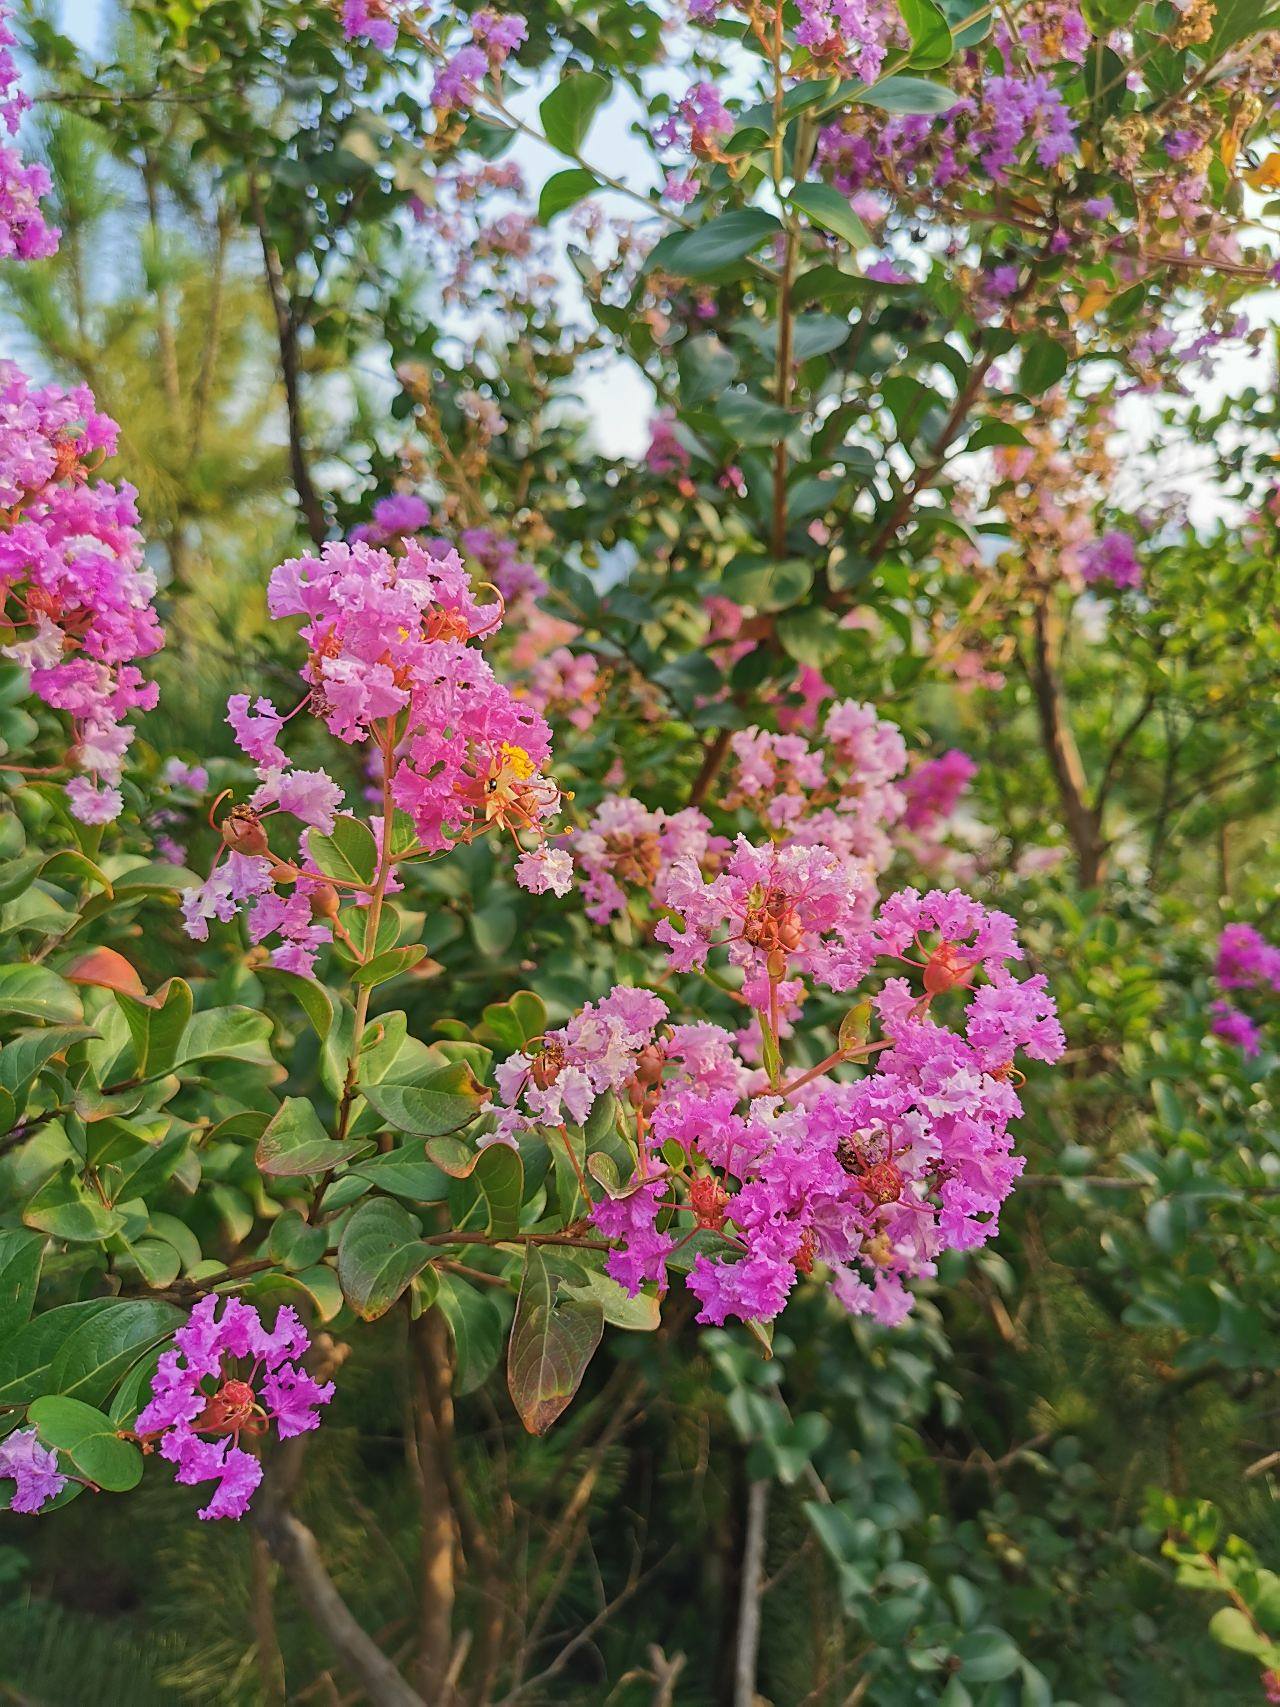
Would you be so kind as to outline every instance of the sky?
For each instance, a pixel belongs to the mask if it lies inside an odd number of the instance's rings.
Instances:
[[[1185,446],[1155,457],[1147,448],[1157,424],[1157,405],[1144,397],[1133,397],[1119,404],[1116,447],[1123,447],[1117,480],[1120,502],[1133,505],[1151,494],[1186,498],[1191,521],[1199,527],[1234,518],[1231,506],[1205,475],[1205,454]],[[598,448],[607,456],[638,458],[648,442],[648,423],[654,408],[653,391],[633,363],[619,356],[603,356],[579,386]],[[651,155],[630,130],[641,110],[633,95],[624,90],[599,113],[585,146],[586,156],[602,169],[636,189],[646,191],[655,183]],[[1230,350],[1221,357],[1211,379],[1193,375],[1186,381],[1192,400],[1208,410],[1224,397],[1251,384],[1263,389],[1275,383],[1274,359]],[[92,51],[100,46],[110,0],[61,0],[58,9],[63,28]],[[508,155],[519,164],[534,197],[547,177],[566,162],[547,147],[521,136]],[[1280,325],[1280,295],[1272,292],[1249,305],[1252,320]],[[511,102],[516,115],[537,123],[537,104],[546,90],[532,88]],[[606,195],[599,198],[606,208],[635,213],[635,205],[622,198]],[[576,277],[566,260],[560,268],[566,293],[577,293]]]

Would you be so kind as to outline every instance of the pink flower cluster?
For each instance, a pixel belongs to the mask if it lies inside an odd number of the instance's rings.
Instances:
[[[1231,1000],[1225,995],[1215,998],[1211,1005],[1211,1031],[1250,1058],[1260,1053],[1263,1036],[1261,1025],[1237,1003],[1241,994],[1255,998],[1280,995],[1280,947],[1269,942],[1251,925],[1234,922],[1223,929],[1219,941],[1214,971],[1215,982],[1221,991],[1232,993],[1238,1000]]]
[[[333,1382],[317,1383],[299,1363],[311,1341],[299,1317],[289,1306],[279,1308],[273,1329],[268,1332],[258,1311],[238,1298],[208,1294],[195,1306],[187,1323],[174,1333],[174,1348],[161,1354],[148,1403],[138,1415],[133,1432],[145,1447],[155,1443],[161,1457],[176,1467],[175,1480],[182,1485],[216,1482],[211,1498],[198,1514],[203,1520],[243,1516],[263,1474],[259,1459],[240,1445],[241,1438],[265,1435],[273,1422],[281,1439],[291,1438],[319,1427],[318,1408],[332,1400]]]
[[[536,1052],[518,1052],[495,1070],[501,1104],[495,1137],[510,1142],[518,1132],[540,1124],[558,1127],[570,1123],[580,1126],[586,1120],[597,1097],[607,1090],[621,1091],[635,1074],[638,1056],[653,1044],[656,1028],[666,1017],[666,1003],[652,992],[618,985],[596,1003],[589,1003],[563,1028],[545,1033]]]
[[[893,853],[889,832],[903,816],[907,801],[897,781],[907,767],[907,747],[899,729],[867,703],[847,700],[831,704],[822,725],[819,749],[815,750],[799,734],[777,735],[754,728],[736,733],[730,742],[734,762],[728,794],[729,804],[748,803],[773,831],[785,830],[794,841],[825,844],[846,858],[859,860],[865,872],[883,871]]]
[[[743,998],[761,1011],[782,998],[795,1003],[801,994],[792,981],[784,985],[788,970],[803,972],[834,991],[848,991],[862,979],[871,964],[865,936],[873,899],[872,879],[858,866],[826,846],[796,844],[754,846],[740,835],[720,872],[708,881],[691,853],[678,857],[664,874],[656,897],[674,916],[659,923],[654,937],[669,947],[672,967],[681,973],[704,967],[711,947],[727,947],[730,962],[743,972]]]
[[[400,8],[390,0],[342,0],[341,15],[344,32],[348,40],[366,40],[382,51],[389,51],[394,48],[398,34],[397,14]]]
[[[58,1457],[55,1450],[42,1446],[34,1427],[16,1430],[0,1441],[0,1481],[12,1481],[14,1485],[9,1501],[9,1509],[19,1514],[35,1514],[61,1493],[68,1480],[58,1469]]]
[[[431,508],[419,495],[408,493],[394,493],[374,501],[370,520],[353,528],[350,535],[353,542],[363,542],[394,549],[404,540],[420,534],[431,522]]]
[[[566,647],[557,647],[547,655],[535,661],[529,673],[526,698],[551,721],[562,718],[580,732],[589,729],[599,713],[601,682],[598,662],[591,653],[574,653]]]
[[[527,25],[521,17],[482,10],[471,16],[471,41],[453,54],[437,73],[431,93],[431,104],[438,111],[447,113],[457,108],[470,108],[485,78],[499,70],[510,56],[527,38]]]
[[[117,785],[133,731],[123,722],[130,711],[154,707],[158,691],[133,664],[161,647],[164,638],[153,605],[156,579],[144,563],[132,488],[91,480],[93,469],[116,448],[116,424],[98,411],[87,387],[33,389],[17,365],[0,360],[0,611],[12,638],[0,650],[29,670],[32,691],[48,705],[70,716],[74,733],[69,759],[84,774],[68,785],[72,809],[85,822],[102,822],[117,816],[123,803]]]
[[[307,709],[343,743],[375,747],[388,801],[409,817],[420,843],[397,857],[439,851],[492,830],[508,832],[520,851],[516,878],[529,889],[564,893],[572,879],[569,856],[546,849],[543,823],[559,809],[559,790],[539,769],[550,753],[550,732],[543,716],[498,681],[475,641],[495,632],[502,622],[500,605],[481,606],[461,560],[446,542],[403,539],[400,556],[362,542],[325,544],[319,555],[289,560],[272,571],[267,609],[276,620],[301,615],[308,656],[301,672],[308,691],[286,718],[266,697],[231,696],[227,714],[238,744],[258,768],[260,786],[245,806],[235,808],[222,826],[226,847],[206,884],[183,900],[188,933],[203,940],[211,917],[226,920],[251,901],[250,935],[255,942],[279,932],[284,943],[272,953],[274,964],[307,974],[332,931],[320,914],[330,899],[304,844],[301,865],[279,858],[269,847],[262,818],[287,813],[311,830],[330,833],[344,795],[327,772],[295,770],[280,742],[287,719]],[[521,833],[532,834],[539,847],[524,851]],[[389,828],[380,818],[373,824],[380,843]]]
[[[1085,582],[1091,584],[1104,580],[1118,589],[1133,588],[1141,585],[1142,571],[1134,541],[1130,535],[1122,531],[1113,530],[1083,547],[1079,554],[1080,572]]]
[[[664,872],[678,859],[690,858],[699,866],[728,846],[723,838],[712,837],[709,820],[694,807],[672,813],[649,808],[633,797],[608,797],[602,802],[584,830],[573,833],[570,844],[582,871],[586,915],[596,924],[605,924],[627,911],[629,889],[651,898]]]
[[[5,139],[17,136],[23,113],[30,107],[30,100],[17,86],[17,69],[10,50],[17,42],[9,26],[11,7],[6,0],[0,0],[0,258],[15,257],[22,260],[46,258],[56,252],[60,233],[45,222],[39,200],[50,192],[51,184],[47,171],[39,164],[24,162],[18,150]]]
[[[890,42],[904,37],[897,7],[882,0],[798,0],[799,23],[794,37],[798,45],[807,49],[819,74],[834,70],[869,84],[878,79]]]
[[[952,814],[959,800],[977,773],[977,766],[969,756],[959,749],[952,749],[938,757],[924,761],[913,768],[901,782],[901,790],[907,804],[901,821],[907,830],[927,833]]]
[[[893,897],[851,946],[864,972],[881,955],[914,969],[915,979],[890,975],[874,1002],[883,1040],[843,1050],[789,1085],[773,1083],[739,1059],[732,1036],[715,1025],[666,1026],[666,1003],[651,991],[619,989],[498,1069],[503,1139],[530,1127],[583,1123],[601,1092],[615,1091],[636,1117],[636,1173],[592,1201],[591,1222],[613,1243],[607,1271],[633,1294],[648,1282],[665,1289],[668,1263],[696,1237],[701,1243],[687,1277],[705,1322],[773,1319],[783,1307],[799,1276],[824,1263],[833,1292],[849,1310],[893,1325],[912,1307],[907,1280],[932,1274],[941,1251],[979,1246],[997,1232],[1000,1208],[1022,1170],[1008,1130],[1020,1113],[1015,1056],[1053,1062],[1065,1045],[1042,975],[1017,980],[1006,963],[1022,958],[1011,921],[957,891],[907,892]],[[826,1075],[843,1060],[872,1061],[856,1080],[836,1083]],[[963,1005],[941,1024],[934,1008],[945,999]],[[762,891],[772,874],[764,870],[753,887]]]

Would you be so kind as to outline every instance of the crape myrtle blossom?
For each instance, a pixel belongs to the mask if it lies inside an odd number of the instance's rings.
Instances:
[[[670,949],[672,969],[683,973],[704,967],[711,947],[727,946],[730,962],[744,973],[743,996],[755,1008],[770,1005],[771,988],[781,982],[789,968],[802,970],[834,991],[848,991],[860,980],[871,964],[865,929],[865,902],[870,879],[827,846],[756,846],[740,835],[720,872],[708,881],[691,854],[678,857],[664,875],[656,897],[673,915],[656,926],[655,937]]]
[[[8,24],[13,10],[6,0],[0,0],[0,259],[14,257],[23,261],[46,258],[56,253],[60,232],[46,223],[39,202],[51,189],[50,177],[42,164],[25,162],[10,139],[16,137],[23,113],[30,107],[30,99],[17,86],[18,73],[11,50],[17,41]]]
[[[539,1124],[555,1127],[585,1122],[597,1096],[608,1090],[621,1091],[634,1076],[640,1055],[653,1047],[656,1029],[668,1016],[665,999],[648,990],[617,986],[597,1002],[590,1002],[564,1027],[546,1032],[535,1051],[515,1053],[497,1068],[495,1077],[501,1102],[496,1137],[511,1142],[518,1132]]]
[[[264,696],[232,695],[227,718],[240,748],[257,768],[259,786],[245,803],[234,806],[220,823],[225,847],[206,884],[183,899],[187,931],[203,941],[211,919],[228,920],[251,903],[249,933],[255,943],[278,933],[284,941],[272,951],[273,964],[309,974],[318,949],[332,937],[341,897],[311,857],[310,833],[332,833],[344,791],[325,771],[294,768],[282,743],[288,720],[306,710],[344,744],[367,746],[376,759],[386,809],[375,825],[381,894],[400,887],[391,868],[395,860],[437,853],[492,830],[509,833],[517,849],[516,879],[537,892],[565,893],[572,872],[567,856],[546,852],[544,824],[559,808],[559,791],[538,769],[550,753],[550,730],[541,714],[498,682],[477,644],[501,625],[502,603],[481,604],[461,560],[447,542],[404,539],[398,556],[364,542],[325,544],[319,555],[288,560],[271,573],[267,608],[274,619],[300,617],[308,655],[300,673],[307,692],[287,715]],[[271,848],[265,822],[276,814],[291,817],[302,829],[296,859]],[[414,834],[395,855],[388,838],[392,807],[404,814]],[[364,905],[372,887],[347,883]],[[539,845],[527,850],[522,833]]]
[[[1079,555],[1080,573],[1085,582],[1091,584],[1104,580],[1118,589],[1134,588],[1141,584],[1142,572],[1134,541],[1130,535],[1122,531],[1113,530],[1084,546]]]
[[[684,855],[701,865],[728,845],[723,838],[713,837],[709,820],[695,807],[672,813],[649,808],[633,797],[610,796],[602,802],[585,828],[572,834],[571,845],[582,872],[586,917],[602,925],[626,912],[629,892],[650,900],[664,870]]]
[[[907,803],[902,819],[904,829],[915,832],[928,832],[950,815],[977,772],[977,766],[969,756],[959,749],[952,749],[938,757],[924,761],[909,772],[899,785]]]
[[[1261,1024],[1239,1005],[1239,999],[1246,996],[1254,1000],[1280,994],[1280,947],[1267,941],[1254,926],[1238,922],[1226,925],[1220,935],[1214,967],[1214,982],[1221,992],[1230,992],[1234,1000],[1225,995],[1218,995],[1210,1005],[1210,1030],[1217,1037],[1239,1049],[1248,1058],[1261,1053],[1264,1034]]]
[[[471,17],[471,41],[451,54],[437,73],[431,92],[431,104],[439,112],[447,113],[457,108],[469,108],[474,101],[486,77],[499,71],[508,58],[527,38],[527,25],[522,18],[482,9]]]
[[[259,1459],[240,1445],[241,1438],[264,1436],[274,1422],[279,1438],[288,1439],[319,1427],[319,1407],[332,1400],[333,1382],[317,1383],[300,1364],[311,1341],[298,1315],[286,1305],[280,1308],[269,1332],[257,1310],[240,1299],[208,1294],[196,1304],[186,1324],[174,1333],[174,1348],[161,1353],[148,1404],[139,1413],[132,1432],[145,1448],[154,1447],[175,1469],[175,1480],[182,1485],[217,1483],[207,1504],[197,1513],[202,1520],[243,1516],[263,1475]]]
[[[61,1493],[69,1478],[59,1472],[57,1451],[41,1445],[35,1428],[21,1428],[0,1440],[0,1483],[12,1482],[13,1486],[9,1491],[8,1508],[18,1514],[35,1514]]]
[[[28,669],[31,691],[47,705],[68,715],[73,730],[68,762],[83,773],[68,788],[71,810],[84,821],[99,824],[117,816],[123,803],[117,786],[134,730],[124,721],[130,712],[155,706],[159,692],[134,663],[160,649],[164,639],[154,607],[155,577],[145,565],[132,488],[92,480],[93,471],[117,446],[116,424],[97,410],[88,388],[33,387],[16,364],[0,360],[0,631],[7,635],[0,652]]]
[[[652,992],[620,988],[498,1069],[504,1138],[531,1127],[585,1122],[599,1093],[614,1090],[636,1119],[636,1174],[592,1198],[591,1226],[612,1244],[606,1270],[633,1295],[647,1283],[666,1290],[668,1261],[699,1230],[712,1242],[694,1258],[686,1283],[700,1302],[699,1321],[770,1320],[780,1312],[799,1277],[824,1264],[832,1290],[849,1311],[896,1325],[912,1307],[907,1281],[933,1274],[941,1251],[972,1249],[996,1235],[1001,1207],[1022,1169],[1008,1129],[1021,1112],[1016,1056],[1053,1062],[1065,1044],[1043,976],[1015,979],[1006,963],[1022,957],[1008,920],[958,892],[907,893],[887,900],[867,937],[864,967],[878,949],[915,969],[912,977],[890,975],[873,1001],[882,1039],[846,1047],[787,1086],[744,1064],[729,1033],[714,1025],[665,1025],[665,1002]],[[964,1008],[953,1024],[940,1024],[933,1006],[958,991]],[[856,1059],[870,1067],[855,1082],[833,1082],[830,1067]]]

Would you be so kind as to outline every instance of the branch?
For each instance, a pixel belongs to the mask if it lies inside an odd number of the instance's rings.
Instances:
[[[1088,782],[1070,724],[1058,669],[1059,637],[1057,621],[1050,609],[1050,595],[1043,591],[1037,596],[1033,614],[1033,660],[1029,666],[1025,663],[1036,704],[1044,747],[1062,805],[1065,826],[1075,851],[1081,887],[1094,888],[1102,878],[1105,850],[1098,813],[1088,803]]]
[[[285,393],[291,476],[312,542],[318,547],[324,543],[328,535],[328,528],[321,502],[314,486],[306,459],[301,412],[299,356],[295,323],[290,311],[279,254],[269,233],[258,175],[252,171],[249,176],[250,204],[261,245],[267,282],[276,325]]]
[[[408,1686],[391,1660],[372,1640],[348,1608],[325,1567],[313,1532],[288,1510],[288,1501],[301,1473],[303,1438],[287,1444],[277,1459],[275,1477],[264,1485],[253,1516],[256,1526],[314,1624],[328,1640],[342,1666],[375,1707],[428,1707],[427,1702]]]
[[[755,1480],[748,1485],[747,1524],[742,1565],[735,1661],[734,1707],[753,1707],[756,1699],[756,1673],[760,1634],[764,1560],[770,1485],[766,1480]]]

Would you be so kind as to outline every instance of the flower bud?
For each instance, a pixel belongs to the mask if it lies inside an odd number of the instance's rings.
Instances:
[[[235,805],[221,822],[220,829],[224,841],[229,848],[238,853],[249,856],[265,856],[270,852],[268,838],[256,811],[246,805]]]
[[[339,916],[340,898],[335,887],[329,883],[316,883],[308,886],[307,894],[313,919],[332,921]]]

